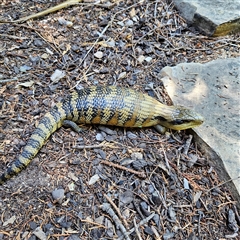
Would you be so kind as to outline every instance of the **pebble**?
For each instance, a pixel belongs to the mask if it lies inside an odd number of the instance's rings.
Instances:
[[[96,136],[96,140],[98,141],[102,141],[100,142],[104,141],[104,138],[102,134],[100,133],[99,132]]]
[[[97,182],[100,178],[98,174],[94,174],[96,175],[93,175],[90,179],[88,183],[90,185],[92,185]]]
[[[128,131],[127,133],[127,137],[131,139],[135,139],[139,137],[137,135],[132,133],[133,132]]]
[[[101,59],[103,56],[103,52],[99,51],[97,51],[94,55],[96,58]]]
[[[142,160],[143,158],[143,154],[139,152],[134,152],[131,154],[131,158],[134,160]]]
[[[122,27],[124,27],[124,23],[121,21],[119,21],[116,23]]]
[[[119,74],[118,79],[119,80],[126,77],[126,72],[123,72]]]
[[[152,61],[152,57],[146,57],[145,60],[147,62],[151,62]]]
[[[129,26],[128,27],[133,26],[133,24],[134,24],[132,20],[128,19],[130,20],[128,20],[125,22],[125,26]]]
[[[190,189],[188,180],[185,178],[183,180],[184,189]]]
[[[47,237],[40,227],[37,227],[33,233],[35,236],[41,240],[47,240]]]
[[[70,21],[65,20],[63,17],[62,17],[58,18],[58,20],[59,24],[64,26],[71,27],[72,27],[73,23]]]
[[[116,133],[116,131],[110,129],[110,128],[100,125],[99,128],[100,130],[110,135],[115,135]]]
[[[153,230],[149,227],[147,227],[149,226],[145,227],[144,232],[147,234],[153,236],[151,235],[155,235],[154,234]]]
[[[152,195],[152,199],[156,206],[160,206],[161,202],[161,200],[158,193],[157,192],[156,190]]]
[[[141,170],[146,166],[148,165],[148,162],[144,160],[140,159],[142,160],[139,159],[137,160],[135,160],[132,164],[133,168],[136,170]]]
[[[166,240],[168,240],[173,239],[174,235],[174,233],[173,233],[167,232],[169,233],[166,233],[163,235],[163,239]]]
[[[43,46],[43,42],[39,39],[35,39],[33,43],[35,45],[33,46],[39,47]]]
[[[74,234],[72,235],[67,239],[70,240],[81,240],[76,234]]]
[[[141,63],[145,60],[145,57],[142,55],[140,55],[137,60]]]
[[[33,221],[32,220],[29,224],[29,225],[32,231],[33,230],[34,230],[39,226]]]
[[[64,77],[65,77],[66,73],[67,72],[57,69],[56,69],[53,74],[52,74],[50,78],[52,80],[50,81],[57,82]]]
[[[52,191],[52,195],[53,199],[59,201],[57,202],[62,203],[62,201],[65,195],[64,194],[64,189],[54,189],[56,190]]]
[[[120,205],[124,205],[128,204],[132,202],[134,197],[133,194],[133,192],[131,191],[126,191],[122,193],[122,195],[121,193],[119,197],[120,201]]]

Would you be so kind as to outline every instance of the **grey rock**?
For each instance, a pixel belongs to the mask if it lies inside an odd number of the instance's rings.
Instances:
[[[174,233],[168,232],[164,234],[163,237],[164,240],[168,240],[173,239],[174,235]]]
[[[168,93],[174,104],[181,105],[191,108],[203,115],[205,122],[194,130],[195,134],[195,138],[199,143],[200,148],[207,156],[212,165],[217,171],[223,182],[230,178],[234,179],[233,182],[235,186],[229,181],[228,186],[237,201],[240,202],[240,166],[240,107],[239,103],[240,95],[240,58],[235,59],[219,59],[205,64],[193,63],[186,63],[180,64],[174,67],[165,67],[161,72],[163,83]]]
[[[136,139],[138,136],[135,134],[129,131],[127,133],[127,137],[131,139]]]
[[[125,26],[129,26],[128,27],[133,26],[133,24],[134,24],[132,20],[128,19],[130,20],[128,20],[125,22]]]
[[[74,234],[72,235],[67,239],[70,240],[82,240],[77,236],[79,235]]]
[[[234,214],[233,210],[229,209],[228,214],[228,226],[232,231],[237,232],[238,232],[239,228],[237,224],[237,222],[235,218],[235,212]]]
[[[102,134],[100,133],[99,132],[96,136],[96,140],[99,141],[104,141],[104,138]]]
[[[64,197],[64,189],[55,189],[52,193],[52,195],[53,199],[59,201],[57,202],[61,203]]]
[[[36,222],[32,221],[29,223],[29,225],[31,229],[31,230],[35,230],[38,226]]]
[[[127,191],[123,192],[120,196],[120,205],[125,205],[131,203],[133,200],[133,193],[130,191]]]
[[[116,131],[112,130],[109,128],[105,126],[100,125],[98,128],[102,131],[110,135],[112,135],[116,134]]]
[[[212,36],[222,36],[228,34],[232,32],[240,32],[240,1],[238,0],[225,1],[217,0],[212,1],[206,0],[173,0],[174,4],[181,14],[187,21],[187,22],[196,27],[202,31],[206,34]]]
[[[37,227],[33,233],[35,236],[41,240],[46,240],[47,238],[47,237],[40,227],[38,227],[38,229]]]
[[[43,42],[39,39],[35,39],[33,43],[36,47],[40,47],[43,46]]]

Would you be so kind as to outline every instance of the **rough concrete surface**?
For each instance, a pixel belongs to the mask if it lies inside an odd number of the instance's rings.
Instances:
[[[233,181],[236,188],[235,190],[231,182],[230,186],[235,192],[235,197],[240,201],[240,171],[240,58],[233,59],[219,59],[205,64],[193,63],[186,63],[180,64],[174,67],[165,67],[161,72],[161,76],[165,87],[174,104],[187,106],[192,108],[203,115],[205,119],[204,124],[194,130],[202,141],[201,145],[208,154],[210,160],[220,174],[223,180],[228,180],[229,177],[233,179],[239,178]],[[224,166],[226,169],[228,174],[225,173]]]
[[[220,36],[228,34],[232,32],[240,32],[240,0],[211,0],[213,1],[205,0],[173,0],[174,4],[179,11],[182,15],[189,23],[205,33],[206,34],[212,36]]]

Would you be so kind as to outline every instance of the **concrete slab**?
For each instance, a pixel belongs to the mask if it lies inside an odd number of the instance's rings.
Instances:
[[[219,59],[205,64],[195,63],[186,63],[180,64],[174,67],[166,67],[161,70],[161,77],[165,87],[174,104],[187,106],[194,109],[205,117],[205,123],[194,130],[200,138],[202,149],[209,157],[209,159],[217,170],[222,180],[235,179],[229,186],[234,193],[234,197],[240,202],[240,58],[234,59]]]
[[[181,14],[187,21],[190,24],[196,27],[206,34],[210,36],[221,36],[236,32],[240,32],[240,0],[211,0],[213,1],[205,0],[173,0],[174,4]]]

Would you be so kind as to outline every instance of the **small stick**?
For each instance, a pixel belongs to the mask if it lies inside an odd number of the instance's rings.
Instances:
[[[136,224],[136,219],[134,218],[133,220],[135,231],[139,240],[142,240],[140,233],[138,229],[137,222]]]
[[[95,225],[99,228],[106,228],[104,229],[108,228],[103,225],[95,222],[92,222],[92,221],[85,219],[80,219],[82,223],[83,222],[88,223],[94,225]]]
[[[104,195],[104,196],[112,206],[114,208],[118,215],[121,219],[122,220],[124,225],[125,225],[126,228],[128,228],[128,224],[124,218],[121,214],[120,210],[119,209],[111,199],[105,194]]]
[[[78,4],[79,3],[83,1],[81,0],[68,0],[64,2],[55,6],[45,10],[38,13],[35,13],[29,16],[24,17],[16,20],[14,21],[0,21],[0,23],[15,23],[28,21],[28,20],[44,16],[48,14],[59,10],[63,8],[69,7],[69,6]]]
[[[115,148],[119,148],[110,143],[108,143],[104,141],[102,143],[93,145],[89,145],[85,146],[86,145],[77,146],[73,146],[74,149],[86,149],[99,148],[106,147]]]
[[[14,81],[16,81],[20,79],[16,77],[13,77],[15,78],[7,79],[0,80],[0,83],[4,83]]]
[[[119,229],[120,229],[123,235],[123,238],[127,239],[125,240],[130,240],[130,238],[128,236],[126,229],[123,225],[120,220],[111,207],[111,205],[107,203],[103,203],[101,207],[102,210],[108,213],[114,222],[118,230]]]
[[[145,224],[154,217],[155,213],[154,211],[153,213],[146,218],[140,221],[137,225],[138,228],[143,225]],[[128,235],[129,235],[135,231],[135,228],[133,228],[126,233]],[[116,240],[121,240],[126,236],[121,236],[121,237]]]
[[[102,163],[106,165],[110,166],[126,171],[134,174],[137,175],[142,178],[146,178],[146,176],[144,172],[135,171],[135,170],[127,168],[127,167],[122,166],[118,164],[113,163],[108,161],[103,160],[99,163]]]
[[[169,171],[170,173],[171,171],[171,170],[168,159],[166,155],[166,153],[163,147],[161,145],[162,149],[163,153],[164,153],[164,157],[166,165]]]
[[[217,185],[206,191],[207,192],[209,192],[214,189],[227,183],[231,181],[234,181],[240,178],[240,176],[239,176],[235,178],[232,178]]]

